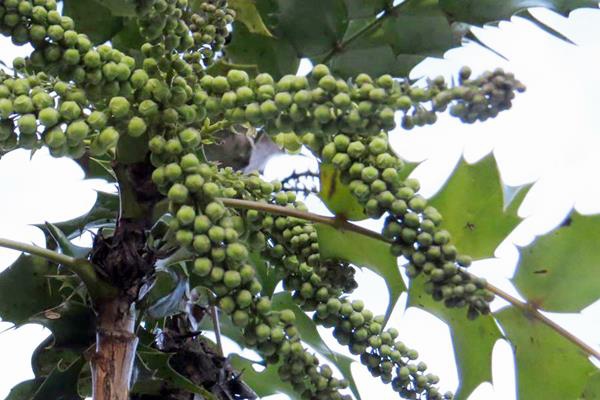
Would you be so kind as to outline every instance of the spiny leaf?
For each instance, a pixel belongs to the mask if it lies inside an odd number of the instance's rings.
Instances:
[[[348,18],[351,19],[373,17],[381,12],[385,7],[388,2],[387,0],[372,0],[368,1],[360,0],[344,0],[347,10]]]
[[[340,178],[340,171],[331,164],[321,164],[320,169],[320,189],[319,196],[330,210],[337,216],[350,220],[362,220],[367,218],[363,206],[359,203],[357,199],[351,192],[347,185],[342,182]]]
[[[108,8],[94,0],[64,0],[64,6],[63,11],[64,15],[70,16],[75,22],[76,28],[79,33],[83,33],[88,35],[91,41],[95,44],[100,44],[105,42],[114,36],[122,27],[122,19],[114,16]]]
[[[12,265],[0,274],[0,317],[3,321],[13,323],[17,325],[27,322],[33,315],[61,304],[62,298],[59,292],[59,285],[57,281],[49,278],[50,275],[57,275],[56,265],[50,263],[43,258],[21,255]]]
[[[283,279],[284,275],[281,268],[277,268],[259,254],[253,251],[250,255],[250,262],[254,265],[257,274],[257,278],[260,282],[262,286],[262,289],[261,293],[265,296],[272,296],[278,283]]]
[[[597,248],[600,241],[600,215],[586,216],[573,212],[560,226],[551,232],[537,239],[530,245],[521,249],[521,256],[513,281],[519,290],[530,302],[547,311],[564,312],[578,312],[585,307],[600,298],[600,275],[597,270],[600,263],[600,253]]]
[[[207,400],[215,400],[214,396],[204,388],[194,384],[191,380],[180,374],[172,368],[169,362],[170,358],[174,355],[171,353],[166,353],[147,347],[142,346],[137,353],[138,357],[149,370],[153,371],[155,377],[159,378],[167,382],[171,385],[180,389],[203,396]]]
[[[595,372],[590,375],[586,386],[579,400],[600,400],[600,371]]]
[[[513,15],[532,7],[544,7],[564,15],[577,8],[588,7],[597,8],[599,2],[591,0],[439,0],[440,6],[444,11],[452,20],[481,25],[492,22],[509,19]]]
[[[67,221],[56,223],[54,225],[63,232],[69,239],[80,235],[86,229],[90,229],[105,226],[114,226],[119,209],[119,196],[103,192],[98,192],[96,202],[89,212],[80,217]]]
[[[46,400],[50,399],[63,400],[80,400],[82,396],[78,395],[77,386],[80,372],[85,364],[84,358],[80,357],[79,359],[69,366],[66,370],[62,371],[56,367],[49,375],[37,390],[31,400]]]
[[[338,230],[326,225],[316,224],[320,252],[323,259],[331,259],[344,260],[360,267],[366,267],[381,276],[387,285],[389,296],[389,302],[386,314],[386,322],[402,292],[407,290],[400,273],[396,258],[390,253],[390,244],[354,232]]]
[[[167,268],[162,269],[157,271],[157,276],[154,285],[143,302],[148,305],[146,312],[149,317],[153,319],[161,319],[178,312],[182,311],[182,300],[186,292],[188,285],[188,278],[180,265],[172,265]]]
[[[292,400],[301,400],[301,396],[293,389],[291,385],[281,380],[277,371],[278,365],[268,365],[263,371],[259,372],[255,371],[253,367],[254,362],[236,354],[232,354],[230,358],[231,363],[235,368],[241,372],[241,379],[252,388],[252,389],[260,398],[281,393],[286,394]]]
[[[525,400],[572,399],[584,391],[589,375],[597,370],[583,352],[572,343],[547,326],[536,319],[528,318],[519,310],[510,307],[502,310],[495,315],[510,342],[515,354],[517,374],[517,391],[518,399]]]
[[[148,149],[148,137],[144,135],[137,137],[132,137],[130,134],[120,135],[116,150],[117,154],[117,160],[121,163],[126,165],[141,162],[145,160]]]
[[[227,5],[236,11],[236,20],[240,21],[247,27],[249,32],[270,37],[274,37],[273,36],[264,23],[260,14],[257,9],[255,0],[229,0]]]
[[[46,229],[51,236],[57,244],[59,250],[64,254],[77,258],[85,258],[89,253],[91,249],[78,246],[72,243],[66,236],[57,226],[51,223],[47,222],[45,224]]]
[[[231,40],[225,51],[226,56],[230,62],[236,64],[255,65],[257,71],[269,73],[277,79],[287,74],[295,74],[298,68],[299,60],[295,50],[287,39],[276,39],[265,36],[252,33],[240,22],[234,22]]]
[[[480,316],[476,321],[467,321],[465,309],[450,309],[444,306],[443,303],[434,301],[432,297],[424,291],[424,280],[421,276],[411,280],[409,290],[408,305],[420,308],[436,316],[446,323],[449,327],[457,363],[460,385],[455,394],[457,400],[466,399],[481,383],[492,380],[492,351],[497,340],[503,337],[491,316]]]
[[[44,378],[35,378],[37,379],[28,380],[20,383],[13,387],[8,395],[5,400],[30,400],[32,396],[37,390],[42,383],[44,382]]]
[[[454,243],[460,251],[474,258],[486,258],[492,256],[496,248],[501,242],[517,225],[520,221],[516,211],[527,191],[523,189],[512,202],[511,206],[505,211],[503,210],[504,196],[499,173],[494,158],[490,155],[473,165],[469,165],[463,160],[458,164],[450,178],[443,188],[431,199],[430,204],[438,209],[443,216],[444,220],[441,226],[452,234]]]

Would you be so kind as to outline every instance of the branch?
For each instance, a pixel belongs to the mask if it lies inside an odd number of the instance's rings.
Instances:
[[[90,295],[94,299],[109,298],[117,295],[117,290],[113,287],[100,279],[96,273],[93,266],[88,260],[76,258],[34,245],[15,241],[8,239],[0,238],[0,247],[2,247],[24,252],[44,258],[52,262],[66,266],[70,270],[80,278],[86,286]]]
[[[250,209],[298,218],[314,222],[328,225],[338,229],[350,231],[389,243],[383,236],[376,232],[361,227],[339,218],[322,216],[312,213],[281,206],[271,204],[245,200],[220,198],[224,205],[235,208]],[[485,287],[490,291],[527,315],[538,320],[581,349],[587,354],[600,360],[600,352],[585,343],[541,313],[539,309],[529,303],[523,302],[488,282]],[[463,269],[463,271],[473,277],[474,275]]]
[[[375,19],[356,32],[345,40],[339,43],[328,52],[321,61],[321,63],[326,64],[336,53],[340,53],[348,46],[353,42],[373,29],[379,26],[388,17],[392,15],[398,9],[404,4],[404,2],[395,6],[384,9],[383,13],[380,17]]]

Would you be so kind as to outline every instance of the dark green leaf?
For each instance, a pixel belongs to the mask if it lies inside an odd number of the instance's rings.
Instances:
[[[349,220],[362,220],[367,218],[363,207],[351,192],[348,186],[341,181],[340,176],[340,170],[329,164],[320,164],[320,189],[319,196],[331,212],[337,216]]]
[[[53,345],[59,347],[68,347],[80,349],[88,347],[95,340],[95,315],[90,305],[74,301],[68,301],[55,308],[49,309],[38,315],[30,319],[30,322],[38,323],[49,329],[52,333],[54,340]]]
[[[165,381],[175,387],[189,392],[198,394],[202,396],[207,400],[215,400],[214,396],[204,388],[196,385],[190,380],[173,369],[170,364],[169,361],[173,354],[171,353],[166,353],[147,347],[142,347],[138,350],[137,354],[139,358],[147,368],[153,371],[155,377]]]
[[[424,291],[424,280],[421,276],[411,280],[409,291],[408,305],[420,308],[438,317],[449,326],[458,369],[460,385],[456,392],[456,400],[466,399],[481,383],[492,380],[492,351],[497,340],[503,337],[491,316],[481,316],[473,322],[466,319],[466,309],[450,309],[444,306],[443,303],[434,301],[431,296]]]
[[[330,61],[330,65],[335,72],[343,76],[349,77],[361,72],[368,73],[375,76],[387,73],[397,76],[408,76],[411,69],[426,57],[431,56],[442,56],[445,51],[460,44],[460,38],[455,35],[447,19],[440,9],[435,1],[409,0],[401,4],[391,13],[381,17],[378,23],[371,29],[366,31],[342,49],[335,52]],[[364,25],[373,20],[369,17]]]
[[[250,259],[256,270],[257,276],[262,286],[262,294],[266,296],[272,296],[278,283],[282,280],[284,276],[282,272],[282,268],[278,268],[265,259],[259,254],[255,252],[251,252]]]
[[[76,350],[72,348],[66,348],[56,347],[51,344],[54,340],[52,336],[48,336],[34,351],[31,358],[31,363],[33,372],[36,377],[41,377],[49,375],[53,369],[59,366],[69,365],[78,359],[81,355],[81,350]]]
[[[88,155],[84,155],[84,156],[76,160],[77,164],[81,167],[85,174],[85,179],[103,179],[109,182],[113,182],[117,180],[111,166],[111,160],[105,159],[93,158]]]
[[[348,25],[347,11],[343,0],[274,0],[275,10],[274,16],[276,25],[275,36],[287,39],[294,47],[300,57],[315,57],[326,53],[340,42],[343,37]]]
[[[91,41],[95,44],[103,43],[112,38],[122,27],[122,19],[114,16],[108,8],[100,4],[94,0],[64,0],[64,4],[63,13],[74,20],[77,31],[88,35]]]
[[[117,150],[117,160],[122,164],[131,164],[145,161],[148,150],[148,138],[145,134],[139,137],[133,137],[127,134],[119,136],[116,152]]]
[[[142,61],[140,48],[145,41],[141,35],[139,26],[136,18],[128,18],[124,20],[123,28],[110,40],[115,49],[116,48],[134,57],[138,63]]]
[[[151,319],[161,319],[178,312],[182,311],[182,301],[188,286],[188,281],[187,276],[183,269],[180,265],[172,265],[167,268],[161,270],[157,272],[156,280],[145,302],[149,306],[146,312]]]
[[[265,25],[260,14],[257,9],[255,0],[229,0],[227,5],[236,11],[236,20],[241,21],[247,28],[250,33],[273,37],[271,33]]]
[[[21,255],[12,265],[0,274],[0,317],[3,321],[13,323],[17,325],[27,322],[33,315],[54,307],[61,303],[62,298],[59,292],[59,283],[48,276],[57,274],[56,265],[50,263],[43,258]]]
[[[230,360],[235,369],[241,372],[241,379],[261,398],[275,394],[282,393],[287,395],[292,400],[301,400],[300,394],[293,390],[290,384],[283,382],[280,378],[277,371],[278,365],[270,365],[260,372],[255,371],[253,367],[254,362],[248,359],[242,357],[236,354],[230,355]]]
[[[381,276],[387,285],[389,296],[389,302],[386,314],[386,322],[389,317],[399,297],[407,289],[400,273],[396,258],[390,253],[390,245],[385,242],[350,231],[344,231],[320,224],[316,224],[320,252],[323,259],[331,259],[344,260],[360,267],[366,267]]]
[[[130,17],[137,16],[137,0],[95,0],[110,10],[111,14],[117,16],[128,16]]]
[[[494,158],[490,155],[477,163],[472,165],[467,164],[464,160],[460,162],[443,188],[431,199],[430,204],[438,209],[444,218],[442,226],[452,234],[453,242],[460,251],[474,258],[486,258],[492,256],[496,248],[517,225],[521,221],[516,212],[527,191],[521,191],[513,201],[510,207],[504,212],[503,188],[501,184],[500,177]]]
[[[231,41],[226,49],[226,55],[230,62],[237,64],[256,65],[258,71],[269,73],[277,79],[286,74],[295,74],[298,68],[299,62],[296,52],[288,40],[282,39],[277,39],[271,38],[261,35],[250,33],[244,25],[238,22],[234,22]]]
[[[28,380],[20,383],[12,388],[5,400],[30,400],[32,396],[37,390],[44,380],[43,378],[38,378],[36,379]]]
[[[362,18],[373,17],[383,10],[388,2],[387,0],[371,0],[367,1],[363,0],[343,0],[346,6],[349,19],[355,19]]]
[[[89,253],[91,249],[78,246],[72,243],[60,229],[55,225],[46,221],[45,226],[47,231],[56,243],[61,253],[77,258],[86,258]]]
[[[484,24],[496,21],[509,19],[514,14],[524,11],[528,8],[533,7],[544,7],[564,15],[577,8],[588,7],[597,8],[599,2],[590,0],[439,0],[440,7],[445,11],[452,20],[476,24]]]
[[[522,249],[518,268],[513,280],[520,292],[534,305],[548,311],[563,312],[578,312],[585,307],[600,298],[600,275],[597,270],[600,263],[600,253],[597,248],[600,241],[600,215],[584,216],[574,212],[557,228],[548,234],[538,238],[530,245]]]
[[[572,343],[547,326],[536,319],[527,318],[521,311],[513,308],[507,308],[495,314],[512,346],[515,354],[517,374],[517,390],[518,400],[572,399],[583,392],[590,374],[597,370],[583,352]]]
[[[31,400],[46,400],[50,399],[57,400],[80,400],[81,396],[78,394],[77,387],[80,373],[85,363],[84,357],[80,357],[80,358],[63,371],[57,368],[55,368],[45,380],[35,393]]]

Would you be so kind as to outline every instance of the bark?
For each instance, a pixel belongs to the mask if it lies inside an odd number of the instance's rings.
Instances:
[[[134,308],[130,300],[126,298],[116,298],[97,305],[96,349],[91,361],[93,388],[93,400],[128,400],[130,383],[138,340],[134,332],[135,320],[135,313]]]

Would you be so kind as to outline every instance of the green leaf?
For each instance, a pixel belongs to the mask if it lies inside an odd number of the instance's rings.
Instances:
[[[340,170],[336,168],[331,164],[320,164],[320,189],[319,196],[331,212],[342,218],[350,220],[363,220],[367,218],[363,207],[351,192],[348,186],[341,181],[340,176]]]
[[[258,71],[269,73],[277,79],[287,74],[295,74],[298,68],[299,62],[296,52],[290,42],[284,39],[276,39],[261,35],[252,33],[242,24],[234,21],[231,41],[225,50],[226,56],[230,62],[237,64],[256,65]]]
[[[127,16],[132,17],[137,16],[137,0],[94,0],[109,9],[112,15],[119,16]]]
[[[508,209],[504,211],[503,189],[497,166],[491,154],[477,163],[470,166],[463,160],[458,164],[450,178],[443,188],[430,200],[430,204],[439,210],[444,219],[442,226],[452,234],[453,242],[460,251],[474,258],[486,258],[492,256],[496,248],[517,225],[521,221],[516,212],[527,191],[523,189],[512,202]]]
[[[54,369],[37,390],[31,400],[46,400],[50,399],[63,400],[80,400],[81,396],[78,394],[77,387],[80,373],[85,363],[84,357],[80,357],[80,358],[63,371],[61,371],[58,367]]]
[[[281,310],[285,309],[292,310],[296,316],[295,324],[300,334],[302,341],[306,343],[336,366],[350,383],[350,387],[356,399],[361,400],[356,383],[351,372],[351,364],[355,361],[344,355],[334,352],[326,345],[318,331],[313,320],[306,315],[296,304],[292,298],[289,292],[281,292],[274,295],[272,299],[273,310]]]
[[[103,179],[109,182],[112,182],[116,181],[116,177],[112,168],[111,163],[112,161],[108,159],[97,158],[91,157],[87,154],[82,157],[74,161],[81,167],[85,174],[85,179]]]
[[[30,322],[37,323],[42,325],[51,331],[54,339],[53,345],[57,347],[68,347],[80,349],[88,347],[95,339],[95,315],[90,305],[74,301],[68,301],[54,308],[46,310],[30,319]]]
[[[5,400],[30,400],[32,396],[37,390],[44,380],[43,378],[35,378],[37,379],[28,380],[20,383],[12,388]]]
[[[44,259],[36,257],[21,255],[12,265],[0,274],[0,318],[4,321],[19,325],[28,321],[33,315],[61,304],[62,298],[59,292],[59,283],[48,276],[57,274],[57,267]]]
[[[344,0],[347,10],[349,20],[350,19],[373,17],[383,10],[388,2],[387,0],[372,0],[368,1],[360,0]]]
[[[144,299],[144,303],[150,304],[146,312],[149,317],[153,319],[161,319],[178,312],[182,311],[182,300],[186,292],[188,285],[188,281],[187,276],[180,265],[172,265],[167,268],[157,271],[157,275],[156,280],[152,288],[148,294],[148,297]]]
[[[579,400],[600,400],[600,372],[595,372],[589,376],[588,382]]]
[[[459,376],[460,385],[455,394],[457,400],[466,399],[482,382],[492,382],[492,356],[493,348],[497,340],[503,338],[492,316],[481,316],[473,321],[467,320],[465,309],[449,309],[440,302],[436,302],[431,296],[424,291],[424,280],[423,275],[411,280],[409,289],[408,306],[418,307],[434,315],[447,324],[450,330]]]
[[[255,0],[228,0],[228,6],[236,11],[236,20],[240,21],[247,27],[249,32],[252,33],[270,37],[274,37],[264,23],[260,14],[257,9]]]
[[[230,359],[231,363],[241,374],[240,378],[248,385],[249,385],[259,398],[281,393],[286,394],[292,400],[301,400],[300,394],[293,390],[291,385],[281,380],[277,371],[279,365],[268,365],[262,372],[254,371],[253,364],[259,364],[236,354],[231,354]]]
[[[173,369],[169,362],[174,353],[166,353],[147,347],[141,346],[137,353],[139,360],[149,369],[153,371],[155,377],[165,381],[174,387],[203,396],[207,400],[213,400],[216,398],[211,393],[202,387],[196,385],[190,380]]]
[[[283,269],[273,265],[261,255],[253,251],[250,255],[250,262],[254,265],[257,274],[257,278],[260,282],[262,286],[262,294],[270,297],[272,296],[278,283],[284,278]]]
[[[275,36],[287,39],[294,46],[299,57],[313,57],[327,53],[336,43],[340,42],[343,37],[348,25],[347,11],[343,0],[273,0],[275,7],[274,16],[276,28],[274,32]]]
[[[460,45],[460,37],[455,35],[449,22],[438,6],[437,1],[427,0],[408,0],[401,4],[390,14],[383,16],[375,26],[358,37],[340,51],[336,51],[330,61],[330,65],[335,72],[343,76],[350,77],[362,72],[376,76],[387,73],[397,76],[407,76],[412,68],[428,56],[436,56],[441,57],[448,49]],[[370,16],[364,23],[365,25],[373,20]]]
[[[357,266],[368,268],[382,277],[387,285],[389,296],[389,302],[386,314],[386,322],[389,317],[399,297],[406,288],[400,273],[396,257],[391,254],[390,247],[388,243],[353,232],[338,230],[326,225],[316,224],[320,252],[323,259],[331,259],[344,260]]]
[[[92,248],[86,248],[73,244],[66,236],[57,226],[46,221],[45,226],[47,231],[57,244],[59,250],[64,254],[77,258],[86,258]]]
[[[583,352],[578,347],[538,320],[528,318],[519,310],[510,307],[502,310],[495,315],[502,327],[513,348],[516,360],[517,378],[517,390],[518,400],[572,399],[584,390],[589,375],[597,370]]]
[[[548,311],[561,312],[578,312],[585,307],[600,298],[600,276],[597,269],[600,264],[600,253],[597,248],[600,241],[600,215],[586,216],[573,212],[560,226],[551,232],[537,239],[530,245],[521,249],[521,256],[513,281],[519,290],[531,304]]]
[[[116,149],[118,162],[127,165],[145,161],[148,150],[148,138],[145,134],[139,137],[133,137],[127,134],[120,135]]]
[[[75,22],[75,27],[78,32],[86,34],[94,44],[101,44],[112,38],[122,27],[122,19],[114,16],[108,8],[93,0],[64,0],[63,14],[72,18]]]
[[[440,6],[448,16],[452,20],[481,25],[492,22],[509,19],[513,15],[522,12],[531,7],[544,7],[564,15],[575,9],[585,7],[597,8],[599,2],[590,0],[439,0]]]

